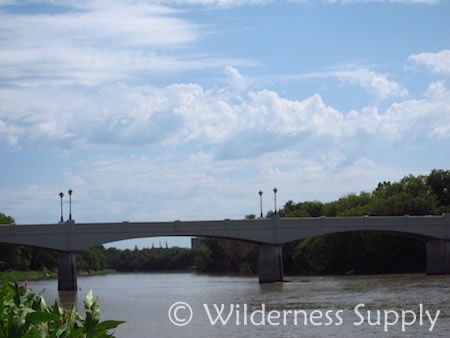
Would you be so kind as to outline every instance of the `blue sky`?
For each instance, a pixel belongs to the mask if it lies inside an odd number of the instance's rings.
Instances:
[[[76,222],[196,220],[207,219],[241,218],[250,213],[259,214],[259,190],[263,191],[263,212],[274,208],[272,188],[277,187],[278,204],[311,200],[331,201],[352,192],[371,191],[379,181],[397,180],[408,174],[428,174],[433,168],[450,169],[450,19],[450,2],[441,0],[320,0],[316,1],[224,0],[100,0],[26,1],[0,0],[0,149],[2,160],[0,171],[0,211],[14,217],[18,224],[58,222],[59,218],[59,192],[73,189],[72,208]],[[159,245],[159,238],[120,243],[118,247]],[[168,238],[168,245],[188,245],[188,239]],[[65,199],[66,216],[69,202]]]

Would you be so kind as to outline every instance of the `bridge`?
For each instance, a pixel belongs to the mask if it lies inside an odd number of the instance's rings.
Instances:
[[[0,243],[33,246],[58,250],[58,290],[77,290],[76,252],[89,247],[110,242],[135,238],[170,236],[194,236],[224,238],[247,241],[259,244],[259,283],[283,281],[282,244],[316,235],[356,231],[364,231],[389,233],[420,238],[426,241],[426,274],[450,274],[450,213],[437,216],[387,216],[334,217],[280,218],[278,214],[270,218],[211,221],[138,222],[98,223],[77,223],[73,220],[52,224],[0,225]]]

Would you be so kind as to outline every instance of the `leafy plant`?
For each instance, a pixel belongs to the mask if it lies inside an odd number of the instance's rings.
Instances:
[[[71,310],[67,310],[58,305],[56,299],[53,306],[48,307],[41,293],[37,295],[29,289],[27,283],[18,286],[17,282],[11,282],[0,285],[0,337],[48,338],[58,337],[65,338],[92,338],[115,337],[108,332],[124,322],[124,321],[111,320],[100,322],[100,310],[98,298],[94,299],[92,290],[89,291],[84,302],[86,315],[86,319],[76,312],[75,305]]]

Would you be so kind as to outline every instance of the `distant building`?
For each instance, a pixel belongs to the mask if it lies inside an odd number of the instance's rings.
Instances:
[[[206,247],[205,239],[201,237],[192,237],[191,240],[191,248],[199,248]]]

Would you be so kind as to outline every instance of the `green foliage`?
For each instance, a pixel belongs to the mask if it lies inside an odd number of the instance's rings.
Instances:
[[[393,183],[387,182],[379,183],[377,188],[372,194],[372,199],[370,200],[368,209],[369,214],[381,216],[384,215],[398,216],[403,215],[419,215],[436,214],[439,209],[437,205],[437,198],[430,187],[426,183],[426,177],[409,175],[405,177],[397,183]]]
[[[336,273],[344,273],[351,271],[362,273],[382,273],[423,271],[425,267],[425,244],[419,240],[392,235],[357,232],[341,233],[310,237],[298,243],[293,253],[293,260],[296,264],[295,269],[300,272],[325,274]]]
[[[80,252],[77,256],[77,266],[79,270],[86,271],[91,271],[102,270],[107,268],[107,262],[106,249],[101,245],[88,248]]]
[[[41,293],[38,295],[28,289],[27,284],[19,286],[16,282],[3,283],[0,287],[0,337],[49,338],[53,337],[70,338],[95,338],[114,337],[108,332],[125,322],[112,320],[100,322],[100,311],[98,299],[94,300],[92,290],[88,294],[84,302],[85,308],[86,318],[84,318],[76,312],[75,307],[69,310],[66,310],[59,306],[55,300],[54,306],[48,307]]]
[[[362,192],[359,194],[351,193],[332,202],[326,203],[322,203],[318,201],[307,201],[296,204],[289,200],[279,212],[287,217],[348,216],[373,215],[378,216],[417,215],[426,215],[441,214],[449,210],[450,202],[450,171],[438,170],[433,170],[428,176],[424,175],[415,176],[411,175],[406,176],[398,182],[380,182],[375,190],[371,192]]]
[[[134,250],[122,250],[115,248],[109,248],[106,250],[107,264],[109,268],[112,268],[118,271],[157,271],[180,270],[185,270],[195,265],[195,260],[196,252],[190,249],[174,247],[175,248],[145,248],[141,250],[136,249]]]
[[[334,214],[326,215],[331,217],[336,216],[342,217],[351,216],[360,216],[368,213],[368,205],[372,196],[372,194],[365,192],[361,192],[359,195],[355,194],[349,194],[341,198],[336,202],[335,202],[333,206]]]
[[[5,215],[5,214],[0,212],[0,224],[11,224],[15,222],[13,218],[10,216]]]
[[[7,270],[9,271],[4,271],[0,272],[0,280],[5,281],[12,281],[16,280],[18,281],[33,280],[45,277],[53,277],[53,279],[56,275],[56,272],[51,274],[47,271],[46,270],[34,271],[27,271]]]
[[[197,251],[197,256],[195,262],[198,271],[205,272],[257,272],[258,245],[247,243],[241,241],[222,239],[208,238],[204,239],[206,247]]]
[[[322,202],[316,201],[308,201],[295,204],[291,201],[289,201],[286,206],[286,211],[283,210],[286,217],[316,217],[324,215],[324,206]]]
[[[36,271],[41,270],[56,271],[57,265],[58,264],[57,259],[57,252],[53,250],[42,248],[32,247],[32,252],[30,264],[28,268],[30,270]]]
[[[195,260],[195,264],[197,271],[202,272],[212,272],[217,270],[217,266],[218,266],[213,258],[213,256],[211,250],[207,247],[203,247],[201,248],[195,248],[196,254]]]
[[[449,207],[450,203],[450,170],[444,171],[446,170],[439,170],[433,169],[426,179],[426,183],[430,188],[437,201],[439,206],[440,206],[438,212],[448,212],[450,211]]]

